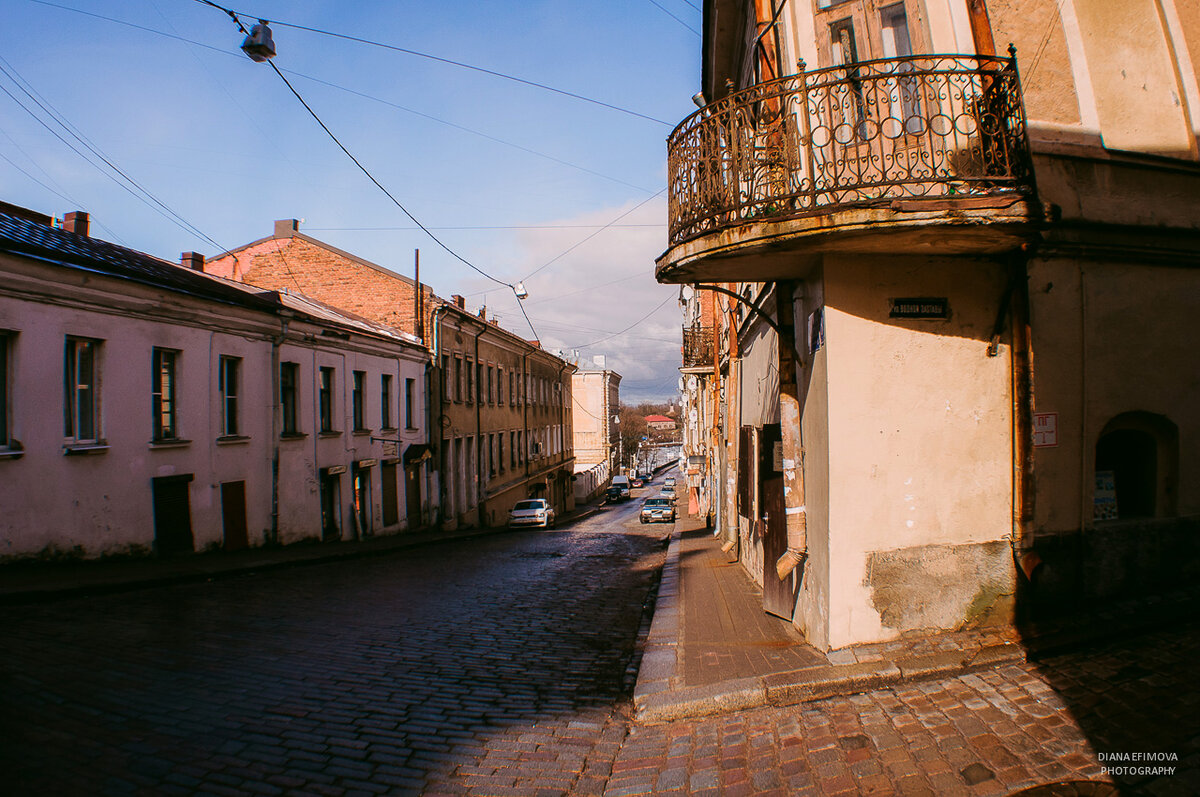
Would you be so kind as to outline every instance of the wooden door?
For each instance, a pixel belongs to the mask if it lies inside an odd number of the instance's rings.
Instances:
[[[181,553],[190,553],[194,551],[194,542],[190,519],[189,484],[193,478],[192,474],[152,478],[152,492],[154,519],[155,540],[154,544],[156,553],[160,555],[169,555]]]
[[[220,484],[224,540],[224,549],[229,550],[240,550],[248,547],[248,534],[246,514],[245,481],[235,481]]]
[[[783,476],[780,462],[782,441],[781,426],[777,424],[764,425],[759,437],[758,464],[760,505],[762,514],[764,571],[763,578],[763,603],[765,612],[791,620],[794,609],[797,590],[796,570],[792,571],[783,581],[776,576],[775,563],[787,552],[787,531]]]

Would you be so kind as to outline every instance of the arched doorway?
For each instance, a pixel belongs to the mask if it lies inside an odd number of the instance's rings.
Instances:
[[[1106,424],[1096,443],[1095,466],[1094,520],[1099,521],[1170,517],[1176,513],[1175,500],[1177,491],[1178,441],[1178,427],[1164,416],[1143,412],[1130,412],[1116,416]]]

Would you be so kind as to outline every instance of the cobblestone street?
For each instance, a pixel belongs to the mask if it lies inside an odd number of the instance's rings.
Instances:
[[[628,503],[563,530],[518,532],[414,549],[400,554],[269,572],[203,584],[0,609],[6,651],[0,667],[0,765],[6,794],[380,794],[477,788],[493,793],[600,792],[627,727],[617,709],[632,687],[635,640],[662,560],[662,527],[641,527]]]
[[[1006,666],[949,679],[928,681],[788,707],[766,708],[633,729],[618,758],[606,794],[616,797],[650,793],[751,795],[822,794],[1007,794],[1047,784],[1086,780],[1110,782],[1139,793],[1185,796],[1200,793],[1200,697],[1195,682],[1195,663],[1200,652],[1200,629],[1195,626],[1126,639],[1104,646],[1054,657],[1038,663]],[[1160,768],[1175,768],[1172,773],[1147,774]]]

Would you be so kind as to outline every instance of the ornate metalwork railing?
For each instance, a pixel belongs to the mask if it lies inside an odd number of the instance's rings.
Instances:
[[[879,60],[802,73],[747,88],[709,104],[683,121],[668,138],[670,244],[675,245],[700,235],[747,222],[791,218],[912,197],[955,197],[1031,191],[1032,181],[1022,99],[1014,52],[1008,58],[961,55],[931,55]]]
[[[712,367],[714,358],[714,341],[712,329],[697,324],[690,327],[683,327],[683,337],[682,356],[683,366],[692,368],[701,367]]]

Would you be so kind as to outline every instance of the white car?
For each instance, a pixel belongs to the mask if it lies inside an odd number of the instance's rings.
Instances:
[[[510,512],[509,527],[534,526],[550,529],[554,527],[556,522],[555,512],[546,499],[529,499],[518,501]]]

